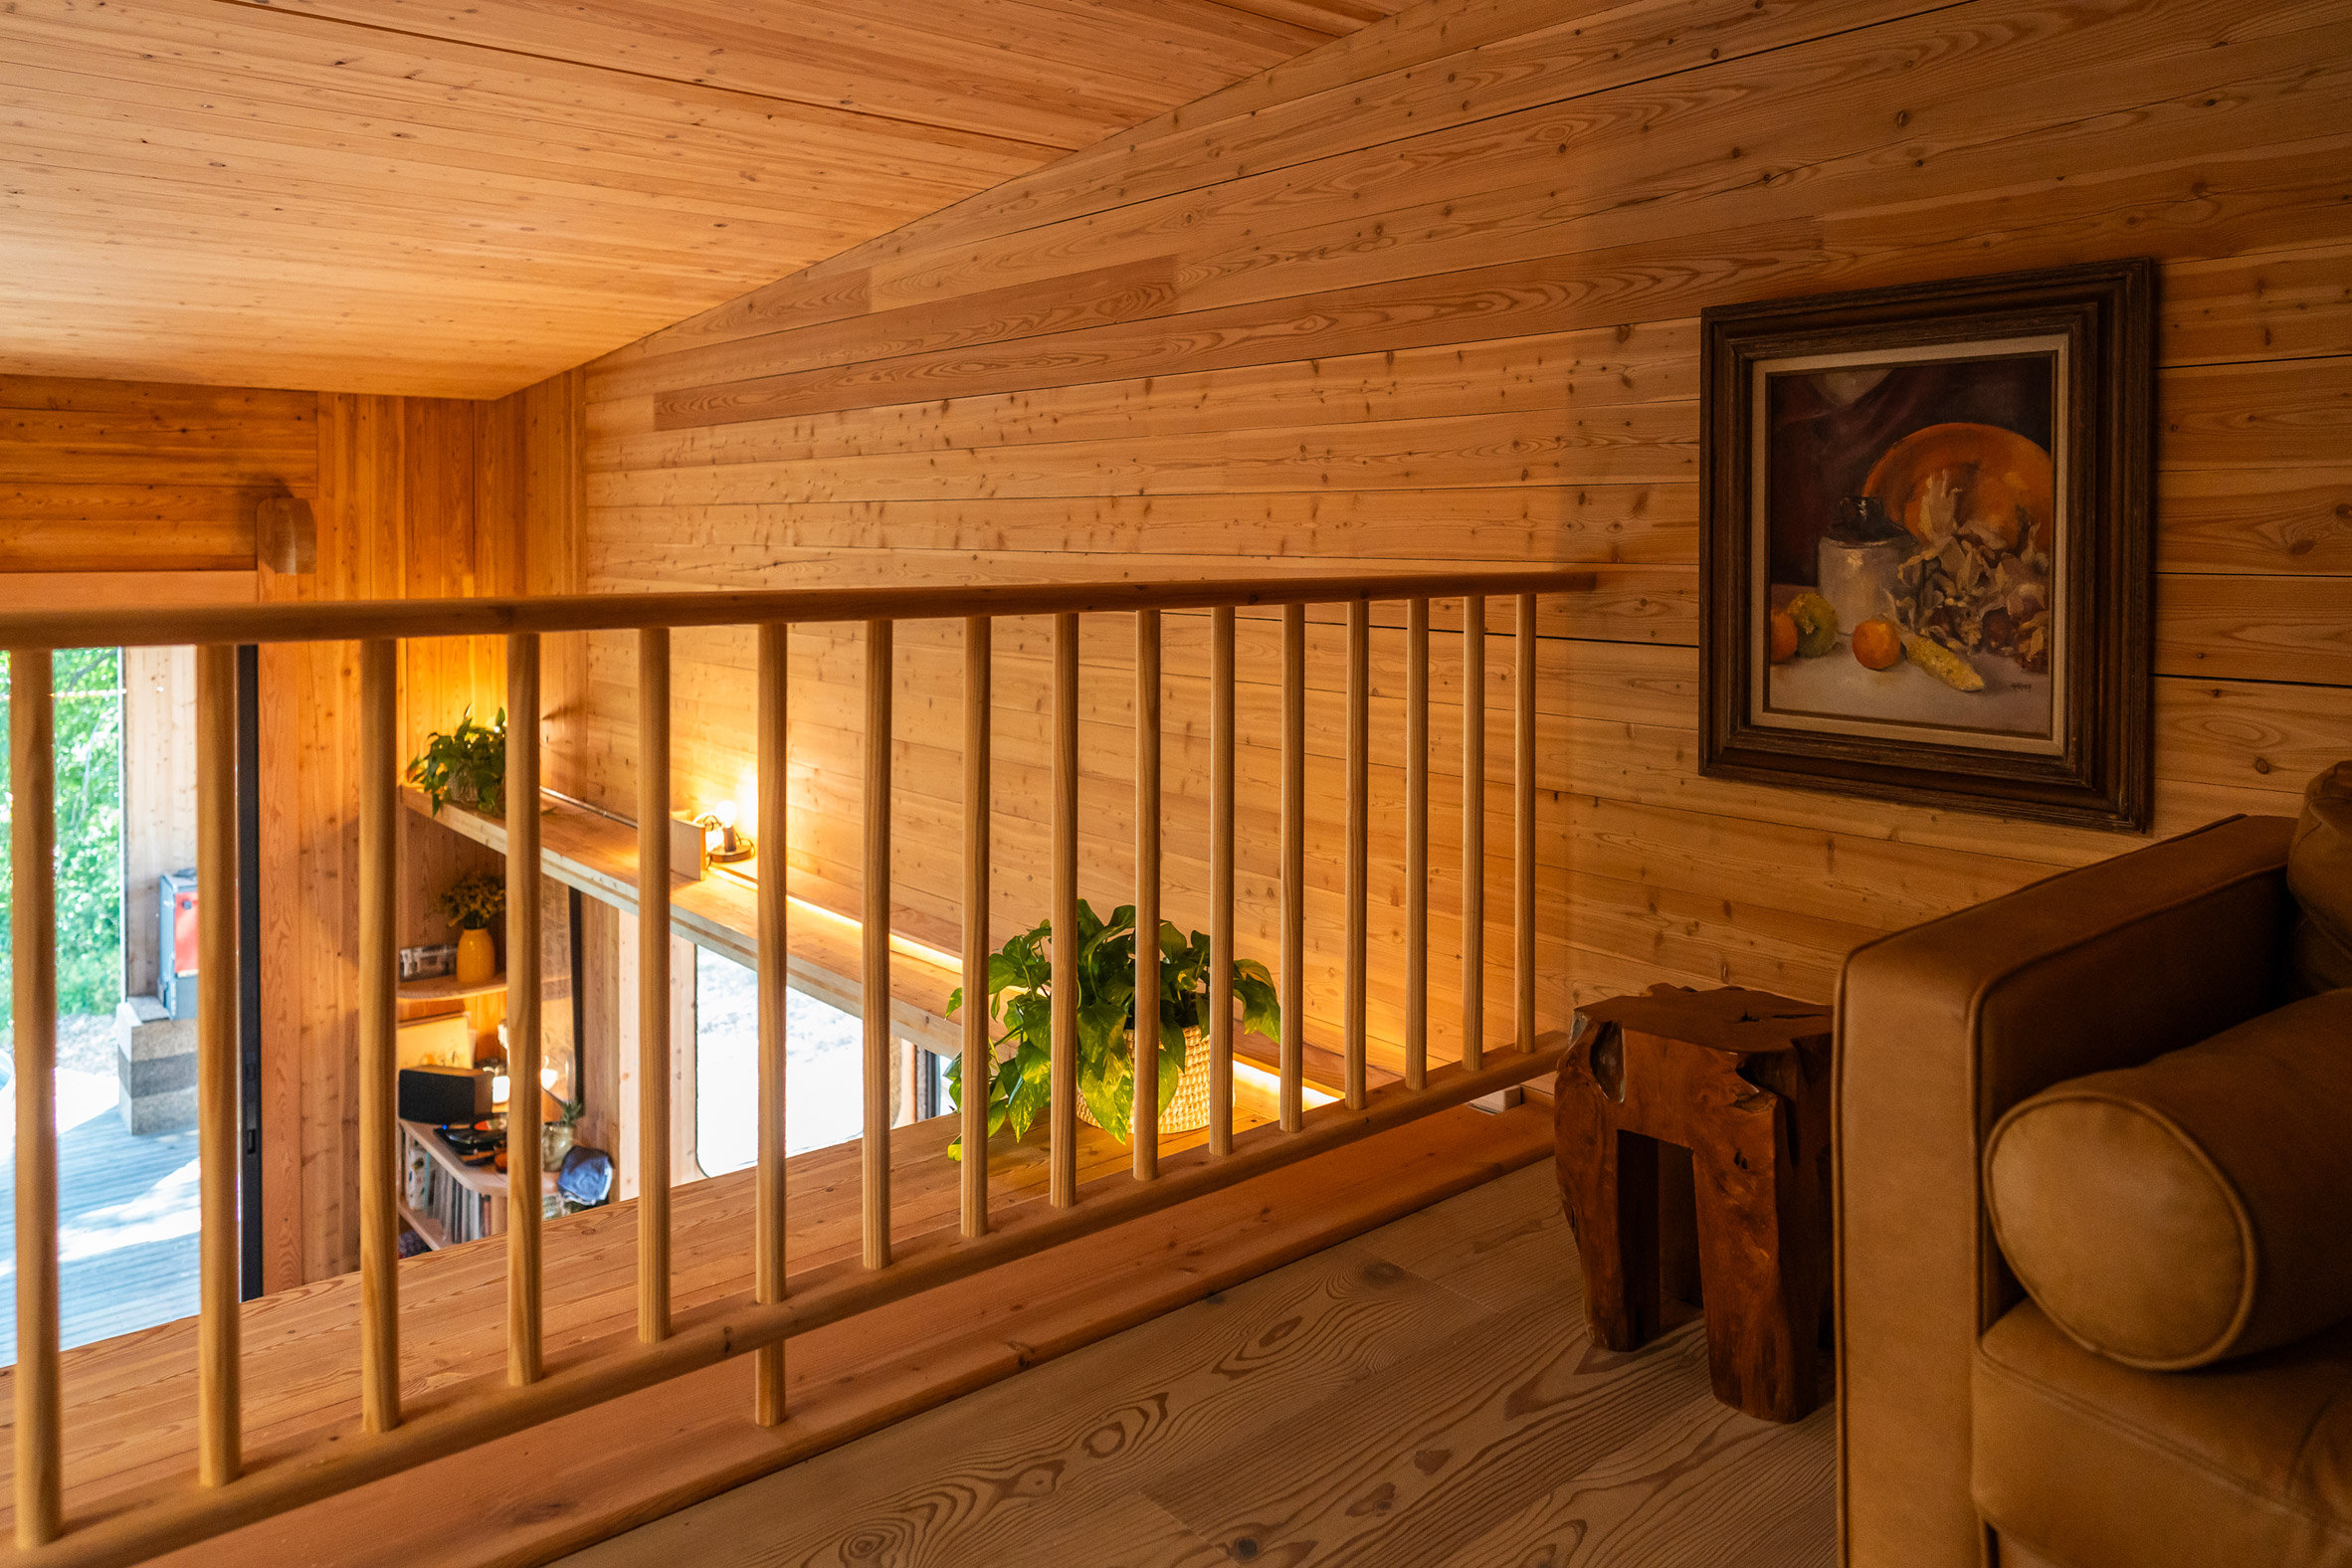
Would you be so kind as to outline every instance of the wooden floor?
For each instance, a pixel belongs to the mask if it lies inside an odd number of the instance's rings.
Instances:
[[[1583,1327],[1574,1251],[1547,1161],[562,1560],[567,1568],[1203,1568],[1235,1562],[1400,1568],[1816,1568],[1834,1560],[1830,1409],[1788,1428],[1749,1419],[1710,1398],[1701,1325],[1689,1320],[1636,1355],[1595,1350]]]
[[[197,1139],[193,1132],[133,1136],[110,1101],[101,1105],[97,1090],[111,1092],[112,1084],[92,1075],[60,1071],[59,1200],[62,1344],[75,1347],[193,1314],[198,1303]],[[14,1161],[0,1162],[0,1275],[14,1279]],[[16,1358],[14,1315],[0,1311],[0,1365]],[[13,1085],[0,1091],[13,1127]]]

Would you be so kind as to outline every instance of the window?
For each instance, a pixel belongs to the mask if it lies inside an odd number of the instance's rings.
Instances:
[[[696,1145],[700,1168],[712,1176],[754,1164],[757,1148],[757,983],[754,971],[712,950],[696,948],[696,1036],[695,1083]],[[856,1139],[861,1134],[863,1039],[860,1019],[791,989],[787,1006],[787,1154],[795,1154]]]

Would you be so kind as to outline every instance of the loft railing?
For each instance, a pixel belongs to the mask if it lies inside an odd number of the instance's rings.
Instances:
[[[0,613],[0,647],[10,649],[16,1141],[15,1561],[102,1568],[171,1550],[748,1352],[756,1356],[754,1421],[783,1421],[787,1339],[1522,1081],[1556,1063],[1562,1040],[1535,1034],[1534,758],[1537,595],[1590,589],[1591,573],[1545,572],[388,602]],[[243,1464],[237,1210],[236,899],[209,895],[199,905],[198,1111],[201,1189],[197,1459],[189,1480],[82,1520],[64,1515],[55,1094],[53,649],[93,646],[197,646],[199,884],[217,890],[236,882],[234,648],[250,642],[359,642],[360,1432],[327,1434],[258,1469]],[[640,990],[636,1340],[549,1366],[542,1350],[541,1214],[527,1201],[509,1207],[506,1375],[404,1412],[400,1390],[395,1122],[397,645],[402,638],[503,636],[510,714],[540,713],[540,638],[585,631],[636,631],[639,655]],[[1161,1159],[1156,1051],[1136,1052],[1131,1176],[1078,1186],[1074,954],[1054,943],[1048,1197],[990,1214],[986,1159],[963,1160],[960,1236],[925,1236],[893,1251],[889,1186],[890,733],[895,622],[958,617],[965,622],[964,989],[987,995],[989,795],[992,620],[1005,616],[1053,616],[1052,915],[1058,933],[1077,929],[1079,617],[1131,614],[1136,636],[1136,891],[1139,931],[1159,924],[1160,614],[1211,612],[1211,1117],[1208,1143]],[[788,626],[866,623],[863,1259],[786,1275],[784,1118],[788,896],[782,875],[758,879],[758,1123],[751,1297],[673,1313],[670,1251],[670,632],[678,627],[757,626],[758,841],[789,845],[785,775]],[[1235,609],[1281,607],[1279,1119],[1236,1135],[1234,1120]],[[1344,1097],[1304,1108],[1305,608],[1334,602],[1347,606]],[[1368,1090],[1366,1053],[1370,603],[1407,604],[1404,1080]],[[1463,600],[1462,1060],[1433,1070],[1428,1062],[1429,638],[1431,600]],[[1484,1038],[1485,600],[1515,598],[1513,1039],[1489,1054]],[[510,1082],[540,1081],[539,820],[525,809],[506,821]],[[515,1093],[509,1104],[509,1183],[525,1195],[540,1188],[539,1096]],[[521,720],[507,732],[507,799],[539,797],[539,726]],[[989,1082],[987,1008],[964,1010],[962,1082]],[[963,1094],[964,1148],[987,1146],[987,1093]],[[1136,994],[1158,994],[1158,944],[1139,940]]]

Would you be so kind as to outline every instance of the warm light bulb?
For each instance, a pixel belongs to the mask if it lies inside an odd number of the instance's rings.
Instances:
[[[721,800],[713,804],[710,809],[710,814],[723,829],[733,830],[737,820],[735,803]]]

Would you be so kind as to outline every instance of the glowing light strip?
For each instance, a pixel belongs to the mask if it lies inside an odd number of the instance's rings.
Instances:
[[[1237,1080],[1248,1082],[1265,1093],[1277,1095],[1281,1087],[1278,1074],[1264,1069],[1237,1056],[1232,1063]],[[1341,1096],[1320,1089],[1302,1080],[1302,1098],[1305,1106],[1312,1107],[1336,1102]]]

